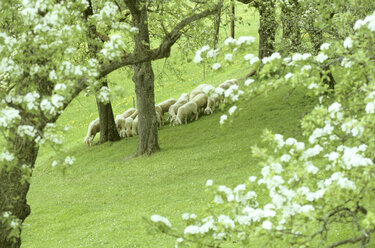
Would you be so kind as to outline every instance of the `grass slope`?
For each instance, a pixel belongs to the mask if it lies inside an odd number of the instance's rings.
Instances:
[[[137,144],[137,137],[89,148],[81,142],[71,147],[71,151],[77,159],[75,165],[68,169],[64,176],[47,164],[39,164],[34,174],[28,199],[32,207],[32,213],[26,221],[26,227],[23,233],[23,247],[172,247],[174,242],[170,238],[147,235],[145,226],[141,220],[142,216],[148,217],[156,213],[168,216],[173,223],[180,222],[182,212],[198,212],[204,208],[207,202],[205,198],[204,185],[207,179],[212,179],[216,182],[232,186],[241,182],[251,175],[257,175],[259,171],[250,155],[250,146],[260,142],[260,135],[263,129],[267,128],[275,132],[281,132],[287,136],[299,136],[298,121],[304,112],[311,108],[311,100],[304,97],[302,92],[295,93],[290,106],[283,100],[288,91],[284,89],[270,95],[266,98],[262,97],[241,104],[242,111],[233,124],[222,129],[218,122],[221,112],[217,111],[211,116],[202,117],[197,121],[184,126],[172,127],[164,126],[159,132],[161,151],[152,156],[123,161],[124,157],[135,151]]]

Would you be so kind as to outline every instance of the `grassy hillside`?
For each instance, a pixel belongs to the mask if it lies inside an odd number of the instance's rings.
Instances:
[[[198,212],[204,208],[207,202],[204,190],[204,185],[207,179],[231,186],[238,184],[250,175],[257,175],[260,171],[250,154],[250,147],[260,142],[260,135],[265,128],[282,133],[286,136],[300,137],[299,122],[302,115],[312,107],[312,100],[303,96],[303,92],[298,91],[293,94],[288,105],[284,99],[289,89],[283,89],[264,97],[260,97],[248,102],[242,102],[239,106],[242,110],[233,125],[222,128],[218,123],[221,113],[218,109],[212,116],[203,116],[197,121],[186,125],[174,127],[165,126],[160,129],[159,136],[161,151],[150,157],[144,157],[128,160],[122,160],[133,153],[137,146],[137,137],[88,148],[83,142],[89,122],[97,117],[96,106],[94,96],[86,97],[82,94],[72,103],[58,121],[60,127],[71,126],[71,130],[65,135],[65,148],[67,153],[76,157],[76,163],[63,174],[50,166],[56,155],[47,145],[41,148],[32,180],[28,201],[32,209],[31,215],[27,218],[22,236],[23,246],[27,248],[60,247],[173,247],[175,241],[167,237],[159,237],[148,235],[141,218],[157,214],[167,216],[173,224],[181,221],[181,214],[188,212]],[[185,59],[178,53],[178,49],[174,48],[172,55],[167,61],[158,61],[153,63],[156,77],[156,102],[173,97],[178,98],[182,93],[191,91],[194,87],[202,82],[201,66],[193,64],[184,64]],[[124,90],[124,97],[116,96],[113,101],[114,112],[117,114],[132,106],[133,84],[128,74],[120,70],[110,75],[110,80]],[[220,73],[207,72],[205,83],[217,85],[226,79],[243,77],[246,73],[243,67],[237,66]],[[238,35],[256,35],[257,18],[255,14],[242,15],[252,26],[243,25],[236,31]],[[181,73],[178,77],[165,63],[175,66]]]

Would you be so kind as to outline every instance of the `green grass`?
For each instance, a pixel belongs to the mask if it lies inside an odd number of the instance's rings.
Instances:
[[[82,94],[72,103],[58,121],[59,127],[72,126],[71,130],[65,134],[64,148],[68,154],[76,157],[76,163],[63,174],[50,166],[56,155],[48,146],[41,146],[27,199],[33,211],[26,221],[22,234],[23,248],[62,247],[174,247],[174,240],[168,237],[148,235],[142,217],[148,218],[153,214],[160,214],[168,217],[173,224],[181,223],[181,214],[187,212],[202,212],[208,203],[204,189],[206,179],[212,179],[217,183],[232,186],[242,182],[251,175],[258,175],[260,170],[250,155],[250,147],[260,142],[260,135],[265,128],[287,136],[300,137],[299,121],[303,114],[311,109],[313,102],[300,91],[296,91],[290,99],[290,105],[284,101],[288,89],[284,88],[271,94],[267,97],[261,97],[239,104],[241,111],[234,123],[223,128],[218,124],[221,113],[218,109],[212,116],[203,116],[197,121],[186,125],[174,127],[164,126],[159,131],[159,139],[161,151],[150,157],[142,157],[123,161],[124,158],[134,153],[137,147],[137,137],[88,148],[83,142],[89,122],[97,117],[95,100],[93,96],[86,97]],[[172,50],[172,57],[166,61],[157,61],[153,63],[156,77],[155,97],[157,102],[173,97],[178,98],[183,92],[189,92],[202,82],[217,85],[226,79],[243,77],[247,72],[240,64],[223,72],[214,73],[207,69],[206,80],[202,81],[202,69],[200,65],[181,63],[186,60],[179,53],[176,47]],[[125,97],[115,96],[113,103],[115,115],[132,106],[134,87],[130,76],[122,71],[116,71],[110,75],[110,82],[123,88]],[[241,35],[257,35],[257,14],[245,15],[238,9],[244,18],[251,26],[241,25],[236,31],[237,37]],[[179,77],[168,69],[173,66],[182,73]],[[228,32],[223,31],[221,36],[226,37]]]

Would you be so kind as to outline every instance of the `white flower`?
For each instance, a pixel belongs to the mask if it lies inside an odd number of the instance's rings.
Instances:
[[[200,233],[200,228],[198,226],[194,225],[190,225],[188,226],[184,229],[184,233],[185,235],[188,234],[194,234],[192,235]]]
[[[236,193],[240,191],[244,191],[246,189],[246,185],[244,184],[240,184],[236,186],[233,191]]]
[[[255,182],[257,178],[258,177],[252,176],[250,176],[249,179],[250,182]]]
[[[212,49],[208,51],[206,57],[209,58],[215,58],[218,54],[219,49]]]
[[[227,61],[232,61],[233,55],[231,54],[225,54],[224,60]]]
[[[248,62],[251,64],[251,65],[259,61],[259,58],[255,56]]]
[[[262,227],[267,230],[271,230],[272,228],[272,223],[269,221],[265,221],[262,223]]]
[[[311,69],[311,66],[309,65],[305,65],[301,68],[301,72],[307,71]]]
[[[200,50],[198,50],[195,55],[194,60],[193,58],[193,62],[197,64],[201,62],[203,59],[201,56],[201,54]]]
[[[69,165],[73,165],[73,164],[75,160],[75,158],[70,156],[67,156],[64,161],[65,164]]]
[[[341,108],[341,104],[337,102],[335,102],[329,106],[328,111],[328,112],[333,113],[338,112]]]
[[[240,37],[239,37],[236,43],[239,46],[245,43],[246,44],[251,45],[249,44],[255,41],[255,38],[251,36],[242,36]]]
[[[318,63],[323,63],[327,58],[328,60],[328,56],[323,53],[319,53],[316,57],[316,61],[320,62]]]
[[[12,220],[10,224],[10,225],[12,228],[16,228],[19,224],[17,221],[13,220]]]
[[[218,218],[218,222],[224,225],[225,228],[232,228],[232,230],[235,226],[234,221],[228,216],[224,215],[220,215]]]
[[[216,70],[220,68],[221,66],[221,64],[219,63],[215,63],[210,67],[214,70]]]
[[[61,91],[59,90],[63,91],[67,88],[65,84],[59,83],[60,84],[56,84],[54,88],[56,91]]]
[[[214,198],[213,202],[217,204],[221,204],[224,203],[224,202],[221,196],[220,195],[216,195]]]
[[[5,162],[3,161],[7,161],[9,162],[13,160],[14,160],[15,156],[14,158],[14,155],[7,150],[6,150],[0,154],[0,161]]]
[[[249,86],[250,84],[254,82],[254,79],[248,78],[250,79],[247,79],[244,83],[245,86]]]
[[[311,83],[308,87],[308,89],[314,89],[318,88],[318,85],[315,83]]]
[[[10,216],[10,212],[6,211],[4,213],[3,211],[3,216],[4,218],[8,218]]]
[[[228,37],[224,42],[224,43],[226,46],[230,44],[236,43],[236,40],[234,38],[230,37]]]
[[[349,37],[347,37],[344,41],[343,45],[344,47],[344,48],[348,49],[352,47],[353,43],[352,39]]]
[[[54,160],[51,165],[53,167],[57,166],[58,162],[55,160]]]
[[[209,187],[213,185],[213,180],[209,179],[208,181],[207,179],[206,186],[208,186]]]
[[[291,158],[292,157],[288,154],[285,154],[280,157],[280,161],[285,162],[289,162]]]
[[[244,56],[244,60],[247,60],[245,61],[250,60],[255,56],[253,54],[247,54]]]
[[[341,63],[341,67],[342,66],[345,68],[350,68],[352,66],[353,62],[348,60],[347,58],[344,58]]]
[[[293,73],[289,73],[285,75],[285,79],[287,80],[292,77],[293,77]]]
[[[37,131],[33,126],[27,125],[20,125],[19,127],[18,125],[17,133],[22,137],[27,136],[31,136],[29,137],[33,138],[36,136],[37,132]]]
[[[227,120],[228,116],[224,114],[224,116],[223,114],[220,118],[220,124],[224,124],[225,120]]]
[[[54,94],[51,98],[52,104],[57,108],[61,108],[63,107],[65,98],[64,97],[60,95]]]
[[[196,215],[194,214],[184,213],[183,215],[182,213],[182,218],[183,220],[196,219]]]
[[[327,50],[330,46],[330,44],[328,43],[323,43],[320,48],[320,50]]]
[[[136,27],[131,27],[129,31],[132,33],[138,33],[139,31],[140,30]]]
[[[204,52],[210,49],[211,48],[207,45],[203,46],[200,50],[202,52]]]
[[[357,20],[354,26],[354,30],[357,30],[367,23],[364,22],[366,21],[359,19],[361,20]]]
[[[295,53],[292,57],[292,60],[295,61],[299,61],[303,60],[303,55],[299,53]],[[288,62],[290,61],[285,61]]]
[[[168,219],[162,216],[158,215],[152,215],[151,217],[151,221],[156,222],[154,223],[158,223],[160,222],[165,224],[166,226],[171,227],[172,227],[172,226]]]
[[[237,107],[238,106],[232,106],[228,111],[231,116],[235,111],[236,111]]]

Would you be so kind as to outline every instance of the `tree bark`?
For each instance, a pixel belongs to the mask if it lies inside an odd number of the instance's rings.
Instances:
[[[231,32],[231,36],[234,40],[235,36],[235,4],[233,0],[231,2],[231,26],[230,24],[231,30],[230,30]]]
[[[106,142],[109,141],[116,141],[120,140],[120,137],[116,128],[116,126],[112,108],[110,100],[108,103],[104,103],[97,99],[97,104],[99,116],[100,124],[100,139],[99,143],[101,144]],[[106,80],[101,87],[108,87],[108,84]]]
[[[28,180],[31,176],[32,168],[33,170],[38,151],[38,147],[34,141],[31,141],[26,138],[17,137],[13,140],[7,140],[11,144],[12,150],[17,160],[15,165],[6,165],[1,167],[0,172],[0,214],[3,215],[5,211],[10,213],[10,217],[6,218],[10,223],[4,223],[0,221],[0,247],[9,248],[21,247],[21,226],[26,218],[31,212],[30,207],[27,203],[26,197],[30,184]],[[15,222],[19,227],[19,233],[11,239],[7,239],[11,231],[18,230],[13,228],[9,229],[11,221],[15,217],[19,220]]]
[[[298,19],[301,18],[299,5],[298,1],[289,1],[289,4],[293,5],[291,6],[283,6],[282,9],[282,16],[283,36],[282,34],[283,40],[282,38],[283,47],[285,47],[286,51],[284,52],[288,53],[292,52],[296,52],[299,50],[301,43],[301,30]]]
[[[258,32],[259,34],[259,52],[258,57],[261,59],[265,57],[270,56],[274,51],[274,46],[277,24],[275,14],[275,8],[273,0],[268,0],[266,1],[261,1],[259,4],[258,9],[260,17],[260,24]]]
[[[154,87],[154,76],[151,61],[140,63],[133,65],[134,72],[133,79],[135,85],[135,90],[137,99],[138,115],[138,148],[135,156],[145,155],[150,155],[160,149],[158,142],[158,127],[155,110]],[[134,36],[135,42],[135,51],[150,50],[150,43],[147,10],[146,6],[138,7],[140,6],[138,1],[136,1],[135,5],[131,5],[130,9],[132,13],[133,21],[133,25],[138,28],[139,32]]]
[[[218,43],[219,37],[220,26],[221,20],[221,8],[219,8],[217,12],[217,13],[214,24],[214,33],[213,48],[216,49]]]

